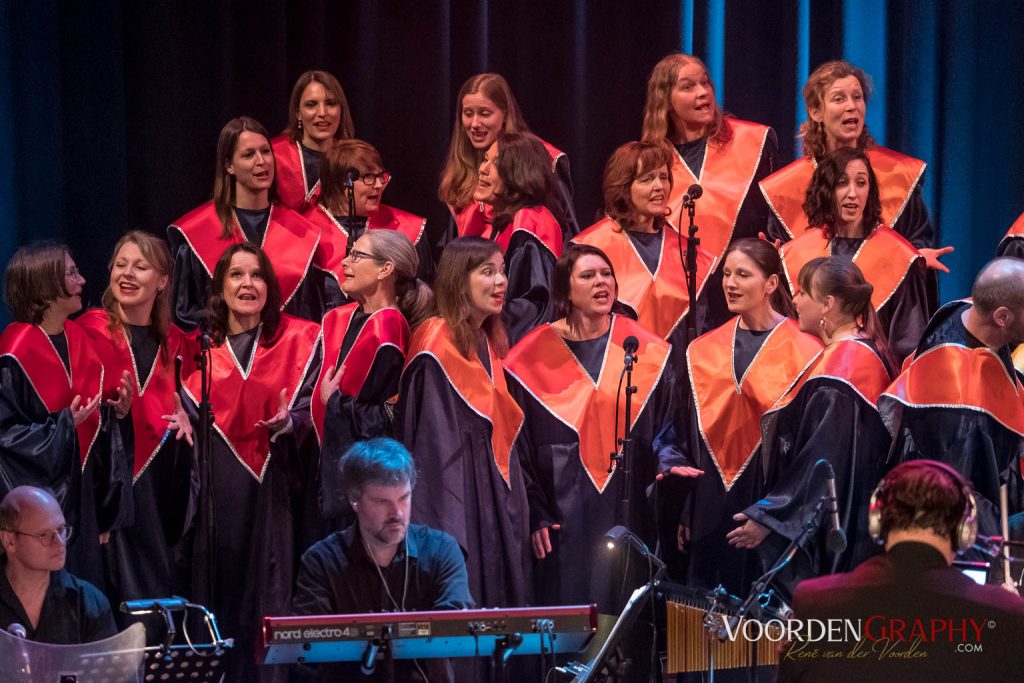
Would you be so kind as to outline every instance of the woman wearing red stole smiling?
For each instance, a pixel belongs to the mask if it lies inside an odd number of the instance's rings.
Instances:
[[[252,243],[231,245],[216,262],[208,314],[211,338],[210,399],[214,418],[210,447],[210,481],[200,474],[199,499],[195,506],[192,598],[216,612],[223,635],[237,639],[230,658],[229,681],[269,680],[275,672],[258,667],[253,655],[263,615],[288,613],[295,561],[293,512],[305,467],[300,448],[310,428],[310,401],[320,364],[319,325],[280,312],[280,290],[269,258]],[[182,369],[182,409],[169,417],[170,429],[194,432],[201,398],[201,376],[195,357],[199,348],[189,339]]]
[[[427,319],[413,334],[401,383],[396,419],[400,436],[416,461],[419,477],[412,507],[412,521],[451,533],[465,552],[470,590],[477,604],[484,607],[519,606],[529,601],[528,513],[518,440],[524,415],[508,392],[501,362],[507,351],[507,338],[500,318],[507,284],[501,250],[495,242],[478,237],[463,237],[448,243],[439,262],[434,291],[440,316]]]
[[[0,496],[23,484],[52,490],[74,532],[68,548],[67,565],[71,572],[101,588],[106,585],[100,546],[110,531],[131,522],[130,464],[116,423],[127,416],[134,396],[128,375],[117,375],[110,398],[102,400],[106,371],[85,329],[67,318],[82,309],[81,296],[85,284],[67,247],[57,244],[34,244],[17,250],[4,271],[4,300],[14,319],[0,335]]]
[[[172,439],[164,439],[167,425],[164,416],[174,412],[176,395],[174,359],[183,340],[183,332],[170,322],[170,256],[165,242],[147,233],[132,230],[117,242],[110,264],[110,282],[103,296],[103,308],[90,309],[77,320],[93,338],[107,372],[107,395],[118,388],[110,385],[110,377],[128,373],[135,396],[130,413],[130,428],[123,429],[125,446],[131,455],[134,524],[112,534],[108,549],[112,584],[107,592],[113,602],[174,593],[178,588],[175,579],[175,545],[181,537],[188,499],[191,456]]]
[[[860,149],[842,147],[823,158],[815,170],[804,206],[811,225],[801,236],[781,246],[787,277],[792,285],[804,264],[817,257],[837,256],[853,261],[873,288],[872,301],[898,364],[915,350],[928,322],[927,270],[924,257],[907,241],[886,225],[881,224],[881,208],[878,185],[868,156]]]
[[[647,580],[647,567],[635,563],[623,594],[623,554],[609,554],[600,539],[612,527],[624,524],[653,548],[657,537],[653,501],[646,491],[664,475],[695,476],[698,471],[684,467],[672,421],[673,373],[668,367],[670,345],[629,318],[611,314],[616,294],[615,274],[607,257],[596,247],[572,244],[555,265],[552,294],[560,319],[533,330],[511,350],[505,366],[512,379],[510,389],[525,413],[523,463],[527,482],[537,598],[541,604],[573,604],[596,602],[602,614],[620,611],[631,589]],[[639,343],[631,379],[638,389],[632,399],[629,491],[621,467],[610,472],[610,453],[620,450],[615,439],[624,435],[624,400],[618,389],[624,355],[623,344],[628,337],[635,337]],[[630,509],[624,509],[622,499],[627,492],[631,499]]]
[[[643,121],[642,141],[665,146],[671,155],[672,187],[667,203],[669,219],[685,234],[688,219],[680,213],[684,195],[692,184],[699,184],[704,191],[698,203],[695,224],[700,227],[701,246],[715,261],[716,266],[708,292],[708,328],[717,326],[731,316],[721,295],[721,268],[725,250],[732,241],[746,237],[756,237],[768,222],[768,208],[763,198],[756,190],[756,182],[774,172],[778,144],[774,131],[767,126],[726,116],[717,103],[714,85],[703,61],[691,55],[671,54],[662,59],[654,68],[649,79]]]
[[[683,522],[682,537],[689,556],[688,584],[710,589],[722,584],[729,593],[744,597],[752,581],[760,574],[754,555],[731,547],[725,535],[734,528],[733,516],[749,507],[762,493],[763,477],[760,418],[784,394],[821,349],[818,339],[801,331],[791,316],[795,311],[782,279],[782,264],[777,250],[765,240],[747,238],[734,242],[726,254],[723,275],[724,295],[735,318],[694,341],[686,354],[699,435],[698,453],[689,455],[689,464],[704,472],[695,484]]]
[[[311,268],[319,239],[319,231],[299,214],[276,202],[276,163],[267,131],[260,123],[248,117],[240,117],[227,122],[218,139],[213,200],[193,210],[170,225],[167,232],[173,260],[172,295],[172,319],[185,331],[197,328],[204,316],[213,270],[221,254],[233,244],[249,241],[271,256],[282,291],[281,304],[285,312],[319,323],[326,308],[325,276],[322,271]]]
[[[407,237],[395,230],[371,230],[359,237],[342,263],[344,274],[342,289],[354,302],[332,310],[324,318],[322,330],[324,361],[317,382],[317,394],[311,402],[314,429],[321,446],[317,486],[307,494],[307,502],[318,500],[319,506],[314,515],[326,524],[318,525],[311,519],[303,523],[310,540],[319,540],[339,527],[338,518],[347,514],[347,494],[339,476],[339,460],[353,443],[378,437],[393,437],[395,432],[390,401],[397,394],[410,336],[410,326],[417,327],[432,311],[433,297],[428,287],[416,278],[417,254]],[[311,527],[320,527],[321,534]]]
[[[320,177],[324,156],[338,141],[354,138],[354,126],[346,95],[337,79],[330,72],[315,70],[304,72],[295,82],[289,100],[287,129],[270,141],[276,163],[277,192],[281,204],[293,210],[301,212],[314,205],[321,190]]]

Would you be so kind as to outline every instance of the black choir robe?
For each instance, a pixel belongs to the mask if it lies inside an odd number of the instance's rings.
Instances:
[[[767,126],[730,117],[724,121],[730,130],[729,138],[724,144],[704,138],[675,146],[672,167],[673,182],[669,198],[670,220],[686,235],[690,221],[682,207],[683,198],[691,184],[699,184],[704,192],[697,202],[694,220],[703,249],[716,260],[707,287],[707,320],[703,330],[717,327],[732,317],[727,305],[722,285],[724,256],[729,244],[741,238],[757,238],[759,232],[764,231],[770,211],[764,197],[757,190],[757,183],[775,172],[778,143],[775,131]]]
[[[764,571],[773,566],[792,539],[796,538],[826,491],[826,472],[822,466],[812,473],[814,465],[820,458],[829,461],[834,469],[840,521],[847,537],[847,548],[837,556],[828,552],[825,542],[830,520],[823,510],[820,525],[798,551],[790,564],[777,575],[773,584],[789,600],[797,583],[806,578],[849,570],[880,550],[867,532],[867,511],[871,492],[885,473],[890,440],[875,403],[889,381],[889,374],[872,344],[863,340],[846,339],[832,343],[821,352],[784,397],[762,417],[761,426],[767,494],[742,512],[771,532],[756,549]]]
[[[540,604],[583,604],[595,602],[602,613],[617,614],[634,589],[648,580],[648,567],[622,549],[610,554],[602,538],[615,525],[624,525],[643,539],[653,551],[656,547],[654,492],[655,476],[683,463],[673,423],[673,373],[668,367],[669,345],[628,318],[615,315],[608,335],[585,342],[565,342],[549,324],[535,329],[514,347],[506,360],[511,391],[525,414],[523,433],[523,469],[527,484],[531,532],[558,524],[560,530],[549,530],[553,550],[544,560],[534,560],[536,601]],[[633,372],[633,383],[639,389],[632,399],[632,443],[630,456],[630,510],[622,506],[627,480],[619,467],[609,474],[610,454],[618,449],[614,438],[623,436],[625,424],[625,399],[616,392],[624,358],[623,341],[632,334],[641,342]]]
[[[283,311],[319,323],[332,297],[332,290],[328,287],[323,270],[311,268],[320,238],[319,230],[298,214],[285,206],[272,204],[262,234],[251,236],[243,232],[236,215],[233,236],[229,241],[220,237],[222,228],[212,202],[207,202],[184,216],[168,227],[167,236],[173,258],[172,283],[172,317],[175,323],[185,331],[195,330],[203,318],[216,263],[222,253],[234,243],[253,241],[265,251],[270,259],[281,288]]]
[[[133,523],[130,493],[131,469],[113,407],[103,404],[76,428],[69,407],[75,395],[80,395],[83,404],[99,393],[104,381],[104,367],[87,333],[72,320],[63,325],[71,370],[67,370],[56,348],[41,327],[20,323],[10,323],[0,336],[0,498],[21,484],[50,489],[61,505],[67,524],[75,528],[67,553],[67,570],[103,589],[106,584],[99,535]]]
[[[278,331],[271,340],[261,339],[262,326],[230,338],[212,350],[211,402],[214,419],[210,449],[212,480],[205,483],[199,462],[193,482],[193,556],[191,598],[209,607],[217,615],[222,635],[237,639],[230,659],[231,681],[273,680],[283,674],[275,667],[258,667],[254,658],[262,616],[288,614],[295,565],[293,512],[301,506],[302,443],[309,433],[311,394],[320,364],[319,325],[284,314]],[[200,377],[194,355],[197,349],[193,339],[184,353],[182,402],[192,419],[194,434],[198,434],[198,407],[200,399]],[[286,389],[292,428],[271,437],[266,428],[254,426],[257,420],[269,418],[278,411],[281,388]],[[206,497],[212,495],[215,540],[208,535]],[[211,569],[209,559],[211,546],[216,559]]]
[[[879,408],[893,439],[891,459],[893,465],[919,458],[938,460],[954,468],[973,484],[978,510],[979,534],[1001,535],[999,521],[999,490],[1001,482],[1009,484],[1011,494],[1021,485],[1020,460],[1024,455],[1024,388],[1013,366],[1008,346],[994,352],[968,332],[960,317],[971,306],[967,301],[954,301],[944,306],[932,319],[917,350],[902,372],[879,399]],[[1011,495],[1009,516],[1021,511]],[[966,559],[988,560],[985,556],[968,551]],[[1001,573],[998,562],[992,567]]]
[[[328,311],[322,325],[323,361],[310,405],[312,422],[320,448],[319,465],[310,472],[314,480],[307,488],[303,546],[307,546],[353,521],[344,484],[338,475],[341,456],[356,442],[381,437],[394,437],[393,408],[390,402],[397,394],[411,334],[407,322],[397,309],[385,308],[368,315],[362,312],[356,302]],[[342,368],[344,372],[339,389],[332,394],[325,406],[318,393],[328,368]]]
[[[412,522],[440,529],[454,536],[466,555],[471,593],[480,607],[512,607],[529,603],[529,519],[518,437],[524,416],[508,392],[501,362],[484,341],[469,359],[462,356],[455,346],[446,322],[440,318],[430,318],[414,332],[401,382],[396,414],[400,438],[413,455],[419,475],[412,506]],[[487,366],[480,359],[483,352]]]
[[[499,232],[492,232],[490,237],[498,243],[505,258],[505,271],[508,279],[502,315],[512,345],[537,326],[551,321],[554,311],[550,296],[551,278],[556,260],[560,257],[562,250],[562,240],[558,224],[553,215],[547,208],[540,206],[520,209],[515,215],[512,221]]]
[[[113,533],[105,549],[107,569],[107,592],[113,602],[180,593],[183,589],[178,580],[183,559],[177,545],[181,538],[188,501],[191,458],[186,445],[167,432],[167,423],[161,417],[174,412],[175,379],[174,357],[178,355],[185,336],[175,325],[170,327],[165,347],[161,348],[155,339],[135,339],[122,326],[110,331],[106,309],[91,309],[76,320],[91,336],[105,365],[104,398],[115,397],[123,371],[128,371],[132,379],[133,400],[129,419],[120,421],[123,440],[131,463],[133,524]],[[136,350],[148,345],[157,348],[151,365],[146,366]],[[134,335],[149,336],[147,327],[133,330]]]
[[[927,267],[923,257],[910,243],[890,228],[880,224],[867,238],[836,237],[826,241],[820,228],[809,228],[795,239],[784,244],[782,248],[783,264],[791,292],[795,291],[800,268],[815,257],[839,256],[850,260],[860,268],[866,280],[873,285],[872,301],[897,363],[901,363],[917,347],[928,321],[929,300]]]
[[[693,489],[682,522],[690,530],[686,583],[694,587],[712,589],[721,584],[731,594],[743,598],[749,591],[751,583],[760,573],[756,554],[730,546],[725,535],[737,526],[732,515],[742,512],[762,496],[764,482],[760,422],[762,415],[785,394],[823,347],[818,339],[800,331],[796,322],[787,318],[770,330],[756,332],[740,329],[738,317],[693,341],[687,353],[690,387],[698,432],[698,453],[687,456],[687,464],[705,472],[693,482]]]

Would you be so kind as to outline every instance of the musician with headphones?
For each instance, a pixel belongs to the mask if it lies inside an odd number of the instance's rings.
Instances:
[[[1024,626],[1024,599],[996,585],[979,585],[952,565],[955,554],[973,546],[977,532],[977,505],[971,485],[953,468],[933,460],[914,460],[898,465],[885,476],[871,496],[868,531],[876,542],[885,546],[885,553],[867,560],[851,572],[806,580],[797,586],[793,604],[795,617],[803,622],[844,619],[861,627],[861,641],[811,643],[793,639],[780,658],[779,681],[850,680],[899,680],[903,683],[920,680],[1009,680],[1024,675],[1024,648],[1020,647]],[[842,651],[842,657],[811,656],[813,650]]]
[[[409,522],[416,471],[409,452],[398,442],[387,438],[377,438],[353,444],[340,460],[340,475],[356,518],[356,522],[318,542],[303,554],[292,602],[292,613],[299,615],[466,609],[473,607],[465,561],[455,538],[444,532]],[[399,660],[395,664],[396,680],[421,680],[440,681],[450,679],[452,673],[444,661]],[[358,675],[359,665],[333,665],[320,670],[321,680],[383,680],[383,666],[368,677]]]

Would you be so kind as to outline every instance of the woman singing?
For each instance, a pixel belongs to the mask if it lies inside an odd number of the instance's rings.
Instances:
[[[696,208],[701,246],[715,260],[716,268],[708,291],[709,327],[716,327],[731,316],[721,294],[721,265],[726,248],[735,239],[757,236],[767,222],[768,208],[760,194],[751,190],[755,183],[773,173],[778,145],[774,131],[770,127],[725,116],[717,103],[714,85],[703,61],[691,55],[671,54],[662,59],[654,68],[649,79],[643,121],[642,141],[666,146],[670,153],[673,182],[667,202],[668,216],[685,235],[689,220],[682,214],[683,197],[692,185],[699,184],[703,191]]]
[[[852,147],[865,151],[877,177],[881,210],[880,222],[891,227],[921,252],[930,268],[949,272],[937,259],[952,250],[952,246],[934,250],[934,231],[920,191],[926,163],[876,144],[865,126],[866,105],[870,92],[868,77],[862,70],[843,61],[832,61],[821,65],[812,73],[802,91],[808,119],[800,126],[804,157],[793,162],[762,181],[759,188],[773,210],[767,234],[773,239],[787,240],[801,235],[810,224],[803,207],[815,167],[827,154],[841,147]]]
[[[165,437],[167,424],[164,416],[174,412],[176,392],[174,359],[183,340],[183,332],[170,322],[170,256],[165,242],[147,233],[133,230],[119,239],[110,262],[110,280],[102,299],[103,307],[89,310],[77,320],[91,336],[106,368],[106,394],[118,389],[109,380],[127,373],[135,398],[131,407],[130,429],[123,429],[125,446],[130,455],[134,524],[112,534],[108,549],[113,584],[108,592],[114,602],[175,593],[180,587],[176,584],[174,547],[182,535],[189,492],[190,454]]]
[[[319,484],[307,498],[319,501],[319,515],[329,528],[315,537],[317,541],[340,524],[335,520],[347,512],[347,505],[338,506],[348,498],[343,483],[338,478],[338,465],[341,457],[353,443],[377,437],[394,437],[391,400],[397,394],[410,336],[410,326],[416,327],[431,314],[434,297],[425,284],[416,278],[417,254],[407,237],[395,230],[371,230],[358,238],[342,264],[344,272],[343,291],[354,302],[328,312],[323,321],[324,362],[317,383],[317,393],[312,402],[313,425],[321,445]]]
[[[783,259],[789,281],[794,282],[804,264],[816,257],[837,256],[853,261],[873,287],[872,302],[898,363],[914,351],[928,322],[927,270],[924,258],[911,244],[886,225],[882,224],[879,190],[870,160],[864,152],[856,148],[842,147],[824,157],[817,166],[808,189],[804,209],[811,226],[799,237],[782,245]]]
[[[697,453],[689,458],[692,465],[705,473],[696,481],[683,523],[683,536],[689,555],[688,584],[711,589],[721,584],[733,595],[744,596],[757,573],[753,555],[731,548],[725,535],[735,526],[731,519],[761,497],[763,477],[760,418],[781,397],[822,348],[817,338],[803,332],[790,316],[794,313],[791,299],[782,280],[782,263],[775,247],[763,240],[746,238],[734,242],[727,251],[722,275],[725,298],[735,318],[692,342],[686,355],[699,436]]]
[[[294,211],[275,202],[275,159],[268,134],[261,124],[248,117],[240,117],[228,122],[219,135],[213,200],[191,211],[168,228],[168,239],[173,257],[172,297],[174,322],[187,331],[197,328],[205,313],[211,278],[218,259],[228,246],[245,241],[258,245],[272,258],[282,291],[281,303],[290,314],[319,322],[325,309],[324,277],[321,271],[310,271],[319,236],[318,230]]]
[[[763,453],[767,483],[763,497],[733,518],[741,524],[727,535],[731,544],[740,549],[757,548],[760,559],[767,568],[776,562],[790,542],[796,539],[826,491],[827,468],[815,463],[824,458],[834,472],[840,522],[847,538],[844,551],[835,540],[826,544],[828,528],[827,514],[820,514],[818,527],[805,541],[789,566],[776,577],[775,584],[790,596],[794,585],[804,578],[849,570],[876,550],[867,531],[867,507],[872,489],[882,476],[890,439],[876,407],[877,398],[888,385],[896,366],[871,302],[873,289],[852,261],[834,257],[813,259],[800,270],[795,302],[801,330],[818,336],[825,347],[790,389],[762,419]]]
[[[321,191],[318,203],[302,215],[320,230],[321,237],[315,263],[340,285],[344,279],[343,262],[351,245],[367,230],[386,229],[401,232],[414,244],[418,254],[419,266],[418,276],[426,282],[432,281],[433,263],[429,242],[426,236],[426,219],[382,203],[382,197],[393,177],[385,170],[380,154],[372,145],[360,140],[345,140],[338,143],[326,153],[321,176]]]
[[[277,168],[277,189],[279,201],[290,209],[301,212],[316,204],[320,189],[320,175],[324,156],[337,141],[354,137],[354,127],[346,96],[338,80],[330,73],[323,71],[307,71],[299,77],[293,87],[289,101],[287,129],[271,141]]]
[[[555,261],[562,253],[562,240],[558,221],[545,205],[550,195],[551,174],[546,165],[546,153],[541,142],[533,135],[501,133],[487,151],[480,167],[474,198],[491,206],[494,212],[481,235],[497,241],[505,260],[505,271],[508,283],[502,316],[511,341],[516,342],[536,326],[548,322],[552,316],[550,281]]]
[[[509,348],[500,315],[507,285],[502,255],[496,242],[477,237],[455,239],[445,248],[438,266],[435,295],[440,317],[430,318],[416,330],[409,349],[397,407],[399,434],[415,459],[420,476],[412,507],[413,522],[443,530],[455,537],[465,553],[471,593],[480,607],[521,606],[529,599],[528,568],[528,512],[518,441],[524,415],[507,390],[501,359]]]
[[[609,528],[623,524],[655,548],[655,505],[647,490],[667,473],[693,477],[698,471],[683,467],[672,422],[673,372],[668,367],[669,345],[634,321],[611,313],[616,297],[616,281],[611,263],[599,249],[586,245],[571,245],[554,266],[553,297],[560,319],[536,328],[511,350],[505,365],[514,382],[509,387],[524,411],[524,458],[533,552],[537,560],[535,580],[538,601],[543,604],[577,604],[595,601],[603,614],[620,611],[633,587],[648,580],[647,567],[637,567],[624,596],[622,554],[611,555],[600,541]],[[618,466],[610,472],[610,453],[620,451],[615,439],[624,435],[625,404],[619,386],[625,341],[632,336],[639,342],[631,381],[638,389],[631,399],[631,444],[628,454],[629,483]],[[630,500],[628,507],[622,501],[627,494]]]
[[[81,296],[85,282],[66,246],[58,244],[35,244],[18,249],[4,271],[4,300],[14,320],[0,335],[0,495],[22,484],[50,489],[62,506],[66,522],[75,531],[68,548],[67,569],[103,589],[106,584],[100,545],[112,531],[130,522],[130,469],[117,421],[128,416],[133,396],[131,380],[125,373],[114,378],[111,399],[102,400],[106,370],[85,329],[67,318],[82,309]]]
[[[200,464],[200,494],[196,506],[192,599],[210,607],[219,618],[222,634],[237,639],[231,660],[231,681],[257,681],[271,672],[258,667],[253,655],[263,615],[288,613],[295,558],[292,510],[303,468],[298,449],[310,426],[310,400],[320,363],[319,325],[280,312],[281,291],[268,256],[252,243],[232,244],[216,262],[208,314],[211,341],[210,398],[214,420],[209,447],[211,461]],[[184,409],[170,416],[171,428],[197,431],[202,379],[195,357],[200,351],[193,342],[186,350],[182,372]]]
[[[438,195],[451,211],[454,225],[450,237],[482,234],[486,220],[492,216],[492,207],[473,198],[477,183],[477,175],[485,154],[502,132],[524,134],[530,131],[507,82],[499,73],[483,73],[472,77],[463,84],[456,99],[457,117],[454,124],[448,156],[443,172]],[[565,238],[579,233],[572,200],[572,186],[567,155],[546,142],[542,142],[548,154],[550,167],[557,179],[553,200]]]

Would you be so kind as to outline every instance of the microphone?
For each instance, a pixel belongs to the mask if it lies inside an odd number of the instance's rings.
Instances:
[[[639,344],[638,340],[636,336],[630,335],[624,340],[623,344],[623,348],[625,352],[630,354],[634,353],[638,350]]]
[[[826,460],[822,459],[818,461],[824,463],[827,470],[827,491],[831,526],[827,535],[826,546],[829,552],[837,555],[845,550],[847,546],[847,541],[845,533],[840,524],[835,483],[835,476],[833,466]]]
[[[355,181],[361,177],[360,171],[356,167],[348,166],[343,172],[345,179],[345,186],[351,189]]]
[[[167,598],[151,598],[126,601],[122,602],[120,607],[121,611],[131,614],[146,614],[162,610],[183,610],[187,607],[187,602],[185,598],[178,596],[174,596]]]
[[[702,196],[703,192],[702,187],[698,184],[693,184],[688,187],[686,194],[684,196],[684,202],[690,202],[694,201],[698,199]]]
[[[13,622],[6,628],[6,632],[15,637],[22,639],[27,639],[27,632],[25,627],[21,623]]]

